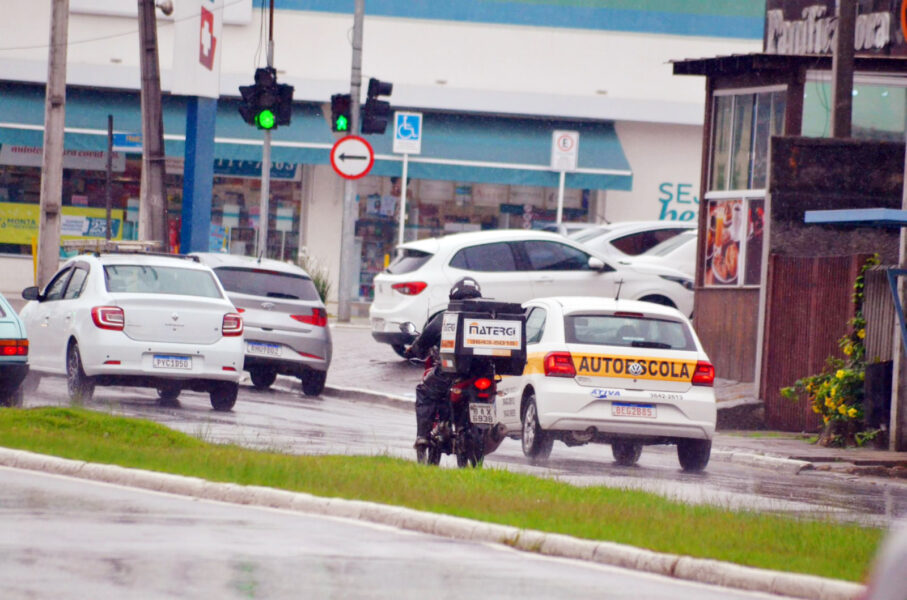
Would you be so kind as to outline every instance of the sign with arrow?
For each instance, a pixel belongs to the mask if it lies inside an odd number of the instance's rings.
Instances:
[[[367,175],[374,163],[374,152],[368,141],[358,136],[347,136],[338,140],[334,145],[331,151],[331,164],[336,173],[346,179],[357,179]]]

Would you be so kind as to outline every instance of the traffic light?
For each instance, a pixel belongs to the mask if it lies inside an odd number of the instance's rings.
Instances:
[[[392,92],[393,88],[393,84],[389,82],[383,82],[371,77],[369,83],[366,102],[362,110],[361,134],[383,134],[391,117],[391,107],[389,102],[378,99],[378,96],[389,96]]]
[[[293,86],[285,84],[278,84],[276,80],[276,71],[271,67],[257,69],[254,76],[255,82],[252,86],[240,86],[242,101],[239,111],[245,122],[264,130],[270,130],[282,125],[289,125],[291,119],[292,107]]]
[[[332,131],[344,133],[349,133],[350,128],[351,98],[350,94],[336,94],[331,96],[331,119]]]

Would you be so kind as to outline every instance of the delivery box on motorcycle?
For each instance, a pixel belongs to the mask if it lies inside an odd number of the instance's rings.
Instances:
[[[525,317],[520,304],[481,299],[467,299],[458,301],[451,301],[444,314],[440,347],[441,371],[467,375],[477,363],[493,362],[496,373],[504,375],[521,375],[526,362]]]

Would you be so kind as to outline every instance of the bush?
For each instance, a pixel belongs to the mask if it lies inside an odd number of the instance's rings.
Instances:
[[[327,304],[331,289],[331,284],[327,269],[317,258],[310,254],[306,248],[303,248],[298,259],[298,265],[306,271],[310,275],[315,286],[323,303]]]

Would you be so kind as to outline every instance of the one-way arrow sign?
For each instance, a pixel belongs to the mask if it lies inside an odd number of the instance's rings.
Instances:
[[[331,152],[331,164],[336,173],[345,179],[357,179],[367,175],[374,163],[374,153],[372,147],[364,138],[357,136],[346,136],[337,141],[334,145]]]

